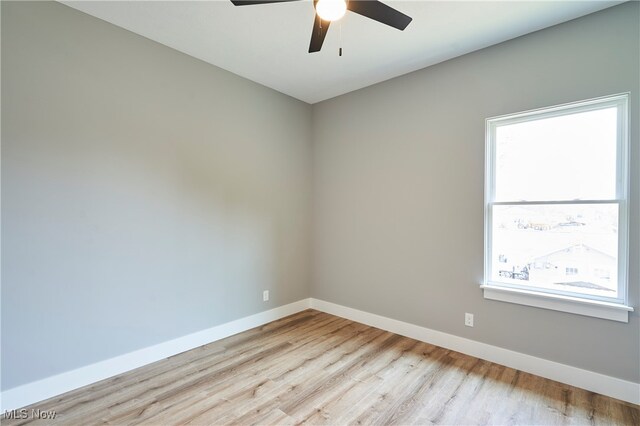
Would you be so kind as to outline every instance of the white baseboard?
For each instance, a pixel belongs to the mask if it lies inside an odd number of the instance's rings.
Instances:
[[[640,384],[543,359],[434,330],[313,298],[302,300],[220,325],[198,332],[63,373],[1,392],[0,403],[0,411],[20,408],[131,370],[250,329],[301,311],[311,308],[422,341],[561,382],[632,403],[640,405]]]
[[[177,354],[224,338],[262,325],[309,308],[311,299],[304,299],[299,301],[216,326],[178,338],[102,361],[83,367],[3,391],[0,400],[0,414],[7,410],[17,409],[52,397],[96,382],[166,358]]]
[[[332,303],[311,298],[311,308],[358,322],[418,340],[422,341],[526,372],[635,404],[640,404],[640,384],[544,359],[438,331]]]

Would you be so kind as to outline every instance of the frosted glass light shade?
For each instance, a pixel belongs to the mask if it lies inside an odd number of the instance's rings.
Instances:
[[[323,20],[328,21],[334,21],[339,19],[343,17],[345,13],[347,8],[345,0],[319,0],[316,4],[316,12]]]

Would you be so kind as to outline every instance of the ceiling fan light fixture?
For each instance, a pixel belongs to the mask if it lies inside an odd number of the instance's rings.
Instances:
[[[322,20],[329,21],[335,21],[341,19],[344,15],[347,9],[346,0],[318,0],[315,6],[317,13]]]

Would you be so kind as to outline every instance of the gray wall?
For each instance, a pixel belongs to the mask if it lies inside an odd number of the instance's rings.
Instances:
[[[10,3],[2,3],[2,390],[308,297],[310,249],[311,110],[310,106],[57,3]],[[262,303],[262,289],[271,289],[271,301]]]
[[[478,286],[483,275],[483,211],[484,121],[487,117],[627,91],[631,91],[631,229],[630,294],[632,304],[640,310],[639,249],[639,89],[639,5],[633,2],[535,33],[318,104],[313,109],[314,165],[314,249],[312,296],[356,308],[517,351],[636,382],[640,381],[640,324],[638,312],[633,313],[628,324],[487,300]],[[463,327],[464,312],[475,313],[475,328]]]

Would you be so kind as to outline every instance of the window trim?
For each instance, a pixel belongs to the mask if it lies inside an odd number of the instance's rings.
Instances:
[[[485,299],[496,300],[619,321],[628,323],[628,313],[634,310],[628,303],[628,284],[629,176],[629,92],[543,108],[488,118],[485,121],[485,182],[484,217],[484,278],[481,286]],[[596,296],[588,296],[582,297],[569,292],[537,290],[531,287],[513,285],[491,281],[492,238],[491,231],[493,205],[534,205],[557,204],[595,204],[597,203],[619,204],[618,245],[618,297],[614,299]],[[607,108],[614,106],[618,109],[618,130],[616,172],[616,197],[612,199],[592,200],[579,200],[495,202],[493,198],[495,193],[496,165],[494,159],[496,150],[495,129],[502,125],[532,121],[532,117],[542,119],[565,115],[569,109],[573,113],[579,113]]]
[[[538,292],[521,289],[494,286],[492,285],[480,285],[484,293],[484,298],[487,299],[559,311],[628,323],[628,313],[634,311],[634,308],[623,304],[618,304],[583,298],[573,297],[542,292]]]

